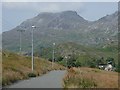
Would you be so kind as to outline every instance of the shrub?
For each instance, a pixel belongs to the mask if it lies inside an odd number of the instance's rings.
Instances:
[[[78,59],[75,63],[76,68],[77,67],[81,67],[81,63]]]
[[[93,80],[84,78],[80,78],[79,85],[79,87],[84,88],[90,88],[98,86],[97,85]]]
[[[90,68],[95,68],[96,66],[97,65],[93,62],[90,63]]]
[[[56,61],[59,62],[63,60],[64,58],[62,56],[58,56],[60,57],[57,57]]]
[[[36,77],[36,74],[32,73],[30,73],[29,72],[28,77]]]

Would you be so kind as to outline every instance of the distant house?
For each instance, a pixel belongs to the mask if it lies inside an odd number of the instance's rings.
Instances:
[[[110,64],[99,64],[98,67],[100,69],[108,71],[113,71],[113,66]]]
[[[108,64],[100,64],[99,63],[98,68],[104,70],[107,65]]]
[[[105,68],[104,70],[109,71],[113,71],[113,66],[110,64],[108,64]]]

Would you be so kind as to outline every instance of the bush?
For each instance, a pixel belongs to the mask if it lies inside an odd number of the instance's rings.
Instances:
[[[77,57],[74,55],[69,56],[70,58],[68,60],[67,65],[71,67],[75,67],[76,66],[76,62],[75,64]]]
[[[97,84],[93,81],[95,80],[83,78],[82,80],[80,77],[79,86],[81,88],[88,88],[97,87]]]
[[[96,67],[93,63],[92,65],[91,63],[90,68],[96,68]]]
[[[59,62],[63,60],[64,58],[60,56],[58,57],[57,57],[56,61]]]
[[[96,67],[96,63],[95,62],[91,62],[90,64],[90,68],[95,68]]]
[[[116,65],[116,67],[115,71],[120,73],[120,66],[118,65]]]
[[[78,60],[76,60],[75,65],[77,67],[81,67],[81,62]]]
[[[59,62],[58,63],[66,67],[66,62],[67,61],[63,60]]]
[[[52,62],[52,58],[49,58],[48,61]]]
[[[29,72],[28,77],[36,77],[36,74],[32,73],[30,73]]]

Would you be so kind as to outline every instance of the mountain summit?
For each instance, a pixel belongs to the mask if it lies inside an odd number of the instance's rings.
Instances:
[[[64,12],[56,13],[46,13],[48,12],[41,13],[35,17],[31,19],[29,19],[23,22],[20,26],[21,27],[26,28],[24,27],[28,28],[31,28],[31,25],[35,25],[37,27],[44,29],[69,29],[80,28],[80,26],[87,24],[87,21],[77,14],[77,12],[73,11],[62,11]]]

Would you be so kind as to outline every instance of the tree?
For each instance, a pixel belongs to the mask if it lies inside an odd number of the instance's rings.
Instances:
[[[75,65],[77,67],[81,67],[81,62],[78,60],[76,60]]]
[[[119,64],[115,66],[116,68],[116,70],[115,71],[120,73],[120,64]]]
[[[58,56],[56,60],[56,62],[59,62],[63,60],[64,58],[62,56]]]
[[[98,64],[96,65],[103,64],[105,63],[104,57],[99,58],[101,59],[97,59],[96,63]]]
[[[71,67],[75,67],[76,62],[75,64],[77,58],[76,57],[73,53],[72,55],[69,55],[69,58],[67,62],[67,66]]]
[[[97,65],[97,60],[95,58],[91,58],[91,60],[89,60],[89,62],[88,66],[92,68],[95,68],[98,64]]]
[[[113,65],[115,68],[115,62],[114,58],[110,57],[109,56],[106,60],[107,63]]]

